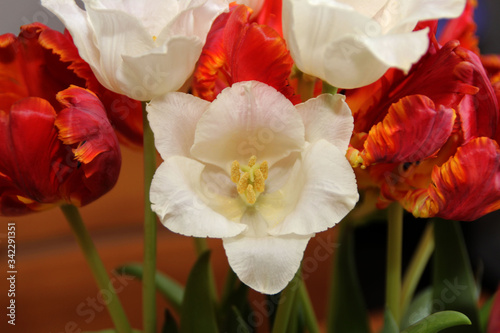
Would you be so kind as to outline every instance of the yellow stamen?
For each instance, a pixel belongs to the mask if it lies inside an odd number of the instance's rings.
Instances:
[[[264,161],[260,164],[257,163],[257,156],[251,156],[248,162],[248,165],[240,165],[238,161],[236,160],[231,163],[230,174],[231,181],[237,184],[237,191],[242,199],[249,205],[253,205],[256,201],[261,193],[265,191],[265,181],[268,176],[268,165],[267,161]]]
[[[250,157],[248,164],[249,167],[253,167],[256,163],[257,158],[256,157],[255,155],[254,155]]]
[[[263,176],[263,174],[260,169],[256,169],[254,173],[255,177],[254,183],[255,189],[258,192],[263,192],[265,188],[265,179]]]
[[[246,190],[245,197],[246,195],[246,199],[249,204],[254,204],[256,201],[256,194],[252,185],[250,184],[249,184]]]
[[[238,161],[236,160],[232,162],[231,169],[231,174],[230,172],[231,177],[231,181],[237,184],[239,184],[238,183],[240,179],[240,165]]]
[[[260,165],[260,167],[259,168],[262,173],[262,174],[265,181],[268,177],[268,165],[267,161],[263,161]]]
[[[243,194],[247,188],[249,184],[249,174],[250,173],[246,172],[240,177],[238,184],[237,185],[237,191],[239,194]]]
[[[152,36],[153,41],[156,41],[157,40],[157,36]]]

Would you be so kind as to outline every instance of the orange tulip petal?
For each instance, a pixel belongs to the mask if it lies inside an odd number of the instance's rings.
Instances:
[[[404,98],[390,107],[387,115],[383,120],[371,129],[364,144],[364,149],[361,153],[365,166],[375,163],[383,163],[416,162],[429,157],[438,151],[447,140],[452,131],[455,118],[453,110],[442,106],[437,109],[431,99],[421,95],[413,95]]]

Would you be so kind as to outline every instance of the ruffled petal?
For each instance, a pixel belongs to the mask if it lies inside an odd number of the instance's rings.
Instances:
[[[59,132],[58,137],[73,156],[74,160],[69,163],[73,169],[60,189],[62,197],[76,205],[83,206],[97,199],[112,189],[118,180],[121,164],[121,154],[118,141],[112,127],[107,118],[103,105],[94,94],[80,87],[71,87],[57,94],[58,101],[65,107],[58,115],[55,124]]]
[[[339,150],[325,140],[320,140],[305,151],[302,158],[302,165],[295,167],[284,187],[280,190],[261,197],[257,208],[270,226],[269,233],[276,236],[289,234],[306,235],[326,230],[340,221],[355,205],[359,198],[354,171],[345,157],[345,152]]]
[[[196,125],[203,114],[211,104],[206,101],[188,94],[172,92],[154,99],[147,105],[148,117],[149,122],[155,137],[155,145],[164,160],[175,155],[190,157],[190,150],[194,142]]]
[[[223,214],[232,215],[235,220],[241,218],[246,207],[239,197],[232,198],[219,195],[211,186],[216,184],[202,182],[202,174],[204,170],[204,165],[194,160],[179,156],[175,156],[168,159],[157,169],[152,182],[150,196],[153,211],[157,214],[163,224],[172,231],[188,236],[221,238],[226,237],[233,237],[241,233],[247,228],[245,224],[232,221],[214,210],[211,206],[224,208]]]
[[[427,190],[420,190],[414,193],[409,193],[402,203],[404,207],[418,217],[429,217],[436,216],[446,219],[467,221],[476,219],[495,210],[500,209],[500,150],[497,143],[493,140],[483,137],[474,139],[465,145],[458,148],[456,154],[440,167],[436,166],[432,173],[432,182]]]
[[[429,157],[439,150],[448,139],[452,131],[455,120],[453,109],[442,107],[437,108],[428,97],[421,95],[412,95],[402,99],[390,107],[387,116],[379,123],[371,129],[364,144],[364,149],[361,153],[364,165],[368,166],[373,163],[391,163],[408,162],[412,163]]]
[[[257,81],[250,81],[235,84],[222,92],[203,115],[198,123],[195,135],[195,141],[190,153],[199,160],[216,165],[227,171],[234,160],[238,160],[242,165],[246,165],[250,156],[256,155],[259,161],[267,160],[270,167],[276,162],[295,151],[301,151],[305,143],[304,134],[304,126],[300,116],[291,102],[273,88]]]
[[[324,94],[296,106],[297,110],[302,118],[305,126],[305,138],[307,142],[314,143],[319,140],[324,139],[328,141],[337,147],[341,151],[347,150],[353,129],[353,119],[351,111],[345,101],[345,96],[337,94],[336,95]]]
[[[243,234],[234,238],[223,238],[223,243],[229,263],[232,269],[237,275],[241,281],[257,291],[266,294],[275,294],[284,289],[291,280],[298,269],[305,249],[309,240],[313,235],[301,236],[292,235],[277,237],[267,235],[249,236]],[[256,221],[250,222],[245,220],[252,219],[259,219],[258,214],[254,212],[246,215],[244,222],[251,224],[260,222]]]
[[[78,6],[74,0],[41,0],[42,5],[56,15],[70,32],[79,51],[80,56],[95,70],[99,68],[100,55],[100,51],[94,43],[95,37],[96,39],[95,33],[88,20],[86,12],[80,8]],[[101,77],[100,79],[101,83],[103,81]]]
[[[457,41],[451,41],[436,51],[432,46],[428,52],[412,69],[409,74],[405,76],[401,71],[390,70],[378,81],[369,86],[346,92],[348,103],[353,113],[355,126],[354,131],[358,133],[369,131],[372,126],[382,121],[392,104],[407,96],[419,94],[429,97],[437,106],[442,105],[456,109],[464,96],[478,94],[478,88],[474,86],[474,78],[479,75],[475,72],[479,69],[472,64],[465,53],[461,50]],[[483,98],[489,92],[483,91],[478,97]]]
[[[232,7],[230,13],[221,15],[216,21],[209,34],[206,43],[194,74],[193,87],[195,94],[208,100],[212,101],[223,88],[230,86],[236,82],[255,80],[272,86],[294,102],[298,102],[298,97],[294,95],[293,89],[288,85],[288,79],[293,65],[293,61],[287,49],[284,41],[278,33],[269,26],[255,24],[250,22],[251,9],[241,5]]]

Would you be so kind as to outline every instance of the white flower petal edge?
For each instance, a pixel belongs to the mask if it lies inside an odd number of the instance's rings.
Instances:
[[[158,97],[152,100],[146,107],[148,120],[155,135],[155,145],[163,160],[176,155],[180,156],[191,157],[190,150],[194,142],[195,131],[197,123],[211,103],[189,94],[173,92]]]
[[[162,163],[155,173],[151,186],[150,197],[152,204],[152,209],[158,216],[163,224],[172,231],[188,236],[201,237],[213,237],[217,238],[232,237],[237,235],[248,228],[243,224],[231,221],[215,211],[207,204],[217,205],[228,215],[242,215],[244,208],[239,199],[220,196],[211,189],[210,184],[202,183],[202,173],[205,166],[197,161],[180,156],[174,156]]]
[[[444,0],[436,1],[404,0],[372,0],[369,7],[364,1],[344,0],[283,0],[283,32],[293,58],[298,68],[305,73],[318,77],[334,86],[344,88],[354,88],[366,85],[375,81],[391,66],[406,71],[426,52],[429,42],[425,31],[412,32],[419,20],[457,17],[464,9],[466,0]]]
[[[228,2],[224,0],[190,0],[179,2],[155,0],[133,2],[128,0],[118,3],[106,0],[83,0],[86,10],[80,9],[74,0],[42,0],[42,5],[54,13],[65,25],[71,34],[82,58],[89,63],[98,80],[108,89],[145,102],[165,93],[179,89],[189,77],[201,52],[210,27],[217,16],[228,9]]]
[[[354,126],[352,114],[345,100],[345,96],[338,94],[334,95],[324,94],[296,106],[297,110],[302,118],[305,126],[305,138],[308,143],[313,143],[319,140],[324,139],[336,146],[339,150],[343,151],[347,150]]]
[[[305,249],[309,240],[313,235],[301,236],[291,235],[280,237],[276,237],[268,235],[254,235],[248,236],[244,234],[236,237],[223,239],[223,243],[230,266],[237,275],[240,280],[252,288],[260,292],[267,294],[275,294],[284,289],[291,280],[299,268],[303,255]],[[247,214],[247,219],[259,219],[257,211]],[[266,223],[261,220],[260,223]]]

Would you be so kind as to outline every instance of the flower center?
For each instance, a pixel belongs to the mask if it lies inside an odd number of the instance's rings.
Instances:
[[[237,191],[242,199],[248,204],[253,205],[256,201],[258,197],[265,189],[265,181],[268,176],[268,164],[266,160],[259,164],[256,163],[257,159],[255,155],[250,157],[248,165],[240,166],[239,162],[235,160],[231,166],[231,179],[237,186]]]

